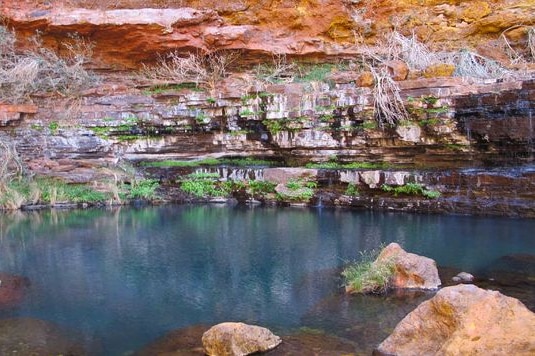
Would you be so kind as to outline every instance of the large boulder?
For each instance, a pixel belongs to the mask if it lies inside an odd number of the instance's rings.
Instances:
[[[397,243],[391,243],[383,249],[373,264],[379,264],[392,263],[394,267],[394,272],[390,280],[389,286],[393,288],[407,288],[430,289],[436,289],[441,285],[441,281],[438,272],[435,261],[427,257],[407,252]]]
[[[498,292],[485,290],[473,285],[461,285],[441,289],[433,298],[421,304],[398,324],[391,335],[380,344],[373,354],[378,355],[495,355],[535,355],[535,314],[529,310],[517,299],[505,296]]]
[[[267,351],[273,349],[281,343],[281,339],[266,328],[242,323],[226,322],[214,326],[203,334],[202,339],[204,350],[207,355],[220,356],[229,356],[248,355],[254,353]]]

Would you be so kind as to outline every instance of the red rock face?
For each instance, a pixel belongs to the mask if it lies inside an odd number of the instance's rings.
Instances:
[[[504,59],[505,43],[499,41],[500,36],[505,30],[510,44],[519,50],[526,50],[529,26],[535,25],[535,17],[530,0],[518,1],[425,1],[421,2],[381,0],[373,1],[321,0],[279,1],[240,1],[190,0],[178,1],[154,0],[150,1],[132,0],[103,1],[83,0],[31,1],[3,0],[0,10],[0,15],[24,37],[29,37],[39,29],[47,46],[61,50],[60,43],[69,39],[68,34],[77,33],[95,44],[95,65],[113,65],[125,67],[138,67],[140,63],[153,61],[161,54],[171,50],[190,51],[242,50],[244,59],[259,61],[264,60],[266,54],[279,53],[311,59],[317,59],[332,56],[351,56],[357,54],[361,45],[377,43],[385,34],[395,28],[407,35],[413,32],[439,49],[469,47],[479,47],[492,57]],[[523,26],[508,30],[521,22]]]

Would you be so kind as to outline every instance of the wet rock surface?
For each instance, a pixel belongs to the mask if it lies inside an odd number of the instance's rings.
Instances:
[[[391,333],[394,328],[402,319],[422,302],[433,296],[435,292],[421,291],[395,290],[382,296],[374,295],[350,295],[341,293],[324,298],[308,311],[302,319],[302,324],[312,329],[322,330],[327,334],[335,335],[339,339],[348,341],[353,348],[352,352],[365,355],[370,355],[375,347]],[[325,330],[325,325],[333,325]],[[286,339],[283,335],[283,347]]]
[[[71,356],[86,355],[85,351],[78,343],[76,339],[72,337],[59,327],[46,321],[28,318],[20,318],[16,319],[6,319],[0,320],[0,354],[5,355],[11,355],[15,354],[22,355],[60,355]]]
[[[209,328],[209,326],[201,325],[197,325],[186,328],[174,330],[170,332],[146,346],[142,350],[135,352],[135,356],[173,355],[190,356],[201,355],[205,355],[202,344],[202,336]]]

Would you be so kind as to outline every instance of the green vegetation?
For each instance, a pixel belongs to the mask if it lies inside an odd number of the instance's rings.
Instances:
[[[390,279],[395,271],[393,262],[389,261],[380,263],[374,262],[378,255],[380,250],[373,250],[369,251],[361,252],[361,258],[359,262],[352,263],[343,270],[342,275],[344,277],[345,281],[346,290],[352,293],[383,293],[387,291],[389,287]]]
[[[354,183],[349,183],[344,193],[345,195],[353,197],[357,196],[360,194],[357,185]]]
[[[252,180],[248,180],[246,186],[246,190],[248,194],[255,196],[265,196],[266,194],[270,194],[275,193],[275,188],[277,184],[269,181]]]
[[[83,184],[68,184],[58,180],[41,178],[37,179],[33,179],[20,178],[11,181],[3,187],[4,194],[0,196],[0,208],[5,209],[19,209],[22,205],[35,204],[47,204],[54,205],[58,203],[92,203],[105,202],[112,197],[105,192],[99,191],[93,187]]]
[[[285,186],[287,189],[278,192],[277,198],[280,200],[301,201],[307,201],[311,199],[314,195],[317,187],[317,183],[308,181],[301,179],[294,179],[287,182]]]
[[[59,125],[57,121],[53,121],[49,123],[48,127],[52,135],[55,135],[59,127]]]
[[[152,200],[157,198],[156,191],[159,186],[158,180],[152,179],[145,179],[136,181],[131,182],[130,186],[127,186],[127,191],[125,192],[125,196],[130,199],[139,199]]]
[[[0,195],[0,209],[18,209],[24,205],[42,204],[47,205],[55,205],[59,203],[70,203],[105,204],[111,201],[115,203],[121,203],[121,199],[138,199],[153,200],[157,198],[156,189],[160,186],[157,180],[149,179],[145,179],[122,185],[116,188],[120,199],[115,195],[114,189],[108,189],[111,187],[97,187],[85,184],[70,184],[59,180],[46,178],[30,179],[21,178],[12,181],[2,187],[3,194]]]
[[[272,161],[257,159],[249,157],[245,158],[207,158],[199,160],[182,161],[178,160],[150,161],[152,162],[142,162],[140,166],[147,167],[158,167],[162,168],[167,167],[189,167],[212,166],[225,165],[246,167],[249,166],[272,166],[273,162]]]
[[[158,85],[150,87],[142,91],[144,95],[154,95],[187,89],[193,91],[202,91],[202,89],[198,87],[195,83],[179,83],[181,84]]]
[[[220,164],[220,160],[216,158],[204,158],[206,159],[198,160],[184,161],[172,160],[156,161],[146,162],[142,162],[140,166],[149,167],[190,167],[209,166],[218,165]]]
[[[219,174],[215,173],[193,173],[180,180],[180,186],[183,191],[198,198],[215,197],[224,197],[230,195],[229,185],[219,182]]]
[[[253,116],[257,114],[251,110],[247,108],[248,109],[245,109],[241,111],[240,110],[239,116],[244,117]]]
[[[303,65],[299,66],[299,71],[298,75],[294,79],[295,82],[325,82],[328,74],[330,74],[335,67],[335,64],[323,63],[325,64],[307,65]]]
[[[365,120],[360,126],[364,129],[373,130],[378,128],[378,125],[376,121],[369,120]]]
[[[266,119],[262,121],[264,125],[271,134],[276,134],[282,131],[294,132],[300,129],[305,122],[310,119],[303,117],[296,117],[298,118],[276,119]]]
[[[305,168],[324,169],[379,169],[388,167],[385,163],[362,162],[355,162],[345,163],[331,160],[327,162],[315,163],[307,163]]]
[[[395,196],[402,195],[411,195],[422,196],[431,199],[435,199],[440,197],[440,192],[436,191],[428,190],[422,185],[417,183],[407,183],[407,184],[399,186],[394,187],[389,185],[384,184],[381,188],[384,192],[392,192]]]
[[[440,120],[436,118],[431,118],[429,119],[419,120],[418,123],[418,125],[422,127],[438,125],[440,122]]]
[[[209,122],[210,121],[210,117],[208,117],[204,111],[200,111],[196,114],[195,119],[196,123],[200,125],[201,124],[205,124]]]
[[[117,121],[122,121],[121,125],[111,126],[102,126],[88,127],[95,135],[102,138],[106,138],[110,136],[114,136],[120,141],[125,141],[134,140],[140,138],[139,135],[132,134],[133,131],[140,131],[138,127],[143,126],[143,120],[140,118],[134,116],[130,116],[122,120],[108,117],[103,118],[102,121],[108,122]]]

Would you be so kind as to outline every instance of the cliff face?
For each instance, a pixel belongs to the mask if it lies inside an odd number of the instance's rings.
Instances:
[[[529,69],[533,64],[535,14],[532,1],[358,1],[336,0],[270,1],[47,1],[3,1],[0,9],[6,25],[17,30],[19,49],[33,45],[29,39],[38,30],[44,45],[61,53],[75,34],[94,45],[91,66],[99,71],[103,81],[93,88],[71,95],[52,90],[16,96],[17,100],[0,99],[0,143],[15,147],[28,173],[60,178],[71,183],[118,181],[117,163],[128,162],[148,176],[175,182],[178,176],[192,171],[145,169],[142,163],[167,159],[186,160],[220,157],[256,157],[272,159],[282,166],[300,167],[310,163],[337,161],[338,168],[350,162],[368,163],[372,168],[361,170],[338,169],[314,171],[313,178],[325,189],[310,202],[380,209],[535,216],[534,177],[532,170],[488,172],[488,167],[530,164],[534,159],[534,81]],[[430,48],[440,50],[471,48],[469,63],[476,68],[490,64],[483,57],[496,59],[508,67],[522,62],[524,71],[492,79],[463,76],[453,64],[418,67],[384,55],[391,50],[383,37],[394,30],[425,40]],[[125,69],[136,69],[170,52],[214,54],[216,61],[228,53],[237,53],[241,73],[217,73],[202,89],[179,77],[159,83],[135,78]],[[250,63],[274,63],[273,54],[289,60],[279,66],[291,65],[296,77],[304,62],[330,61],[338,63],[329,67],[313,66],[307,69],[323,71],[322,78],[302,78],[291,82],[284,72],[272,82],[251,71]],[[441,192],[444,198],[434,200],[421,198],[386,199],[380,189],[383,184],[401,186],[417,182]],[[395,123],[378,125],[378,96],[388,97],[381,105],[400,104],[406,111],[396,112]],[[263,178],[264,171],[223,167],[216,171],[225,179]],[[354,185],[364,193],[359,197],[342,197],[347,185]],[[393,78],[395,90],[385,95],[378,83]]]
[[[358,54],[365,45],[381,43],[385,34],[395,29],[406,35],[413,33],[436,49],[477,48],[479,52],[491,58],[505,60],[510,46],[520,52],[525,51],[530,29],[535,23],[532,0],[478,1],[429,0],[423,1],[408,0],[400,1],[383,0],[369,1],[331,0],[269,1],[216,1],[212,0],[182,1],[153,0],[149,1],[94,1],[90,0],[54,1],[33,1],[3,0],[0,12],[8,25],[13,26],[22,37],[28,37],[40,30],[46,45],[60,50],[59,43],[68,39],[69,34],[77,33],[94,43],[96,65],[104,66],[137,67],[142,62],[154,61],[159,54],[172,50],[193,51],[241,50],[244,59],[259,61],[268,53],[284,54],[307,59],[331,58]],[[499,37],[504,33],[507,43]]]

